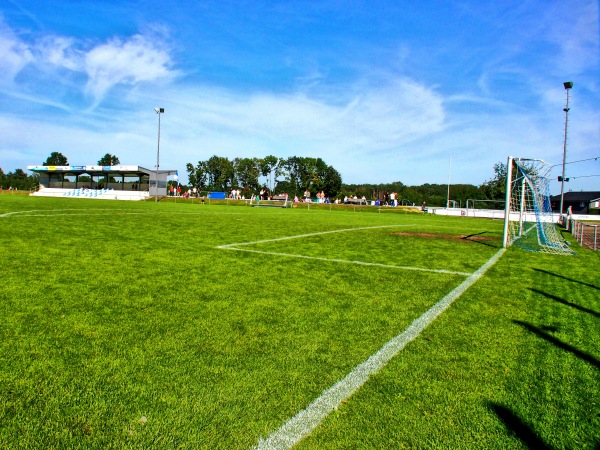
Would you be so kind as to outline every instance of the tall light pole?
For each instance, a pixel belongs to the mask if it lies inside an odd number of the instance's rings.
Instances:
[[[569,111],[569,91],[573,86],[573,82],[564,82],[563,84],[566,91],[566,105],[563,110],[565,113],[564,139],[563,155],[562,168],[562,176],[560,177],[561,185],[560,208],[560,212],[559,214],[561,218],[563,213],[564,195],[565,169],[566,160],[567,142],[568,115]]]
[[[449,168],[448,179],[447,198],[447,204],[446,208],[449,209],[450,201],[450,181],[451,163],[451,158],[449,155]]]
[[[157,152],[156,175],[156,183],[155,190],[156,188],[155,202],[159,201],[158,200],[158,193],[159,181],[158,177],[159,167],[160,142],[160,117],[163,112],[164,114],[164,108],[160,108],[156,107],[157,108],[153,108],[158,116],[158,133]]]

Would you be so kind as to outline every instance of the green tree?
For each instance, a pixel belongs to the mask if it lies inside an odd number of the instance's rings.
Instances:
[[[107,153],[98,161],[98,165],[105,166],[115,166],[120,164],[119,158],[116,155],[112,155],[108,153]]]
[[[342,178],[340,174],[337,170],[330,166],[325,170],[323,181],[323,189],[327,197],[331,198],[335,198],[341,190],[342,182]]]
[[[279,159],[273,155],[269,155],[259,160],[260,172],[261,175],[267,178],[267,185],[269,190],[273,190],[274,174],[276,178],[276,170],[279,163]]]
[[[286,181],[289,185],[291,189],[288,190],[292,191],[296,195],[302,192],[301,180],[302,178],[302,165],[300,160],[301,159],[295,156],[292,156],[280,162],[280,165],[287,177]]]
[[[214,155],[206,163],[206,169],[209,189],[228,192],[230,189],[234,181],[235,172],[233,163],[227,158]]]
[[[260,188],[259,180],[259,176],[262,170],[261,161],[256,158],[236,158],[234,160],[235,178],[237,182],[242,189],[245,196],[258,192]]]
[[[62,153],[58,152],[52,152],[50,155],[43,164],[45,166],[64,166],[68,165],[68,161],[67,159]]]
[[[10,172],[6,175],[5,182],[7,186],[2,186],[5,187],[11,186],[19,190],[28,190],[34,187],[39,183],[39,179],[37,174],[33,176],[29,176],[21,169],[17,169],[13,172]]]
[[[494,165],[494,176],[492,179],[485,182],[480,186],[480,189],[487,199],[494,200],[504,200],[506,193],[506,187],[507,165],[501,162],[499,162]]]
[[[202,161],[198,161],[197,165],[193,166],[190,162],[186,164],[186,168],[188,175],[188,179],[190,186],[195,187],[200,191],[204,190],[206,188],[207,180],[206,167],[206,163]]]

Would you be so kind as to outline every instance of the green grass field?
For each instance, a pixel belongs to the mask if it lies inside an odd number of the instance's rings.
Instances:
[[[395,212],[383,214],[365,209],[288,209],[182,203],[125,202],[0,195],[1,262],[0,315],[0,448],[167,448],[252,449],[279,429],[455,289],[501,250],[502,222]],[[329,414],[293,448],[302,449],[428,448],[495,449],[515,448],[592,449],[600,447],[600,255],[572,244],[577,256],[553,256],[510,249],[412,341]]]

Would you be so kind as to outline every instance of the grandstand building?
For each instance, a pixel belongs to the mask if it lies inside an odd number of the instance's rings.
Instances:
[[[137,166],[127,166],[123,165],[111,166],[104,166],[92,165],[90,166],[28,166],[28,170],[36,173],[39,177],[39,190],[31,195],[62,197],[82,197],[124,200],[141,200],[150,197],[167,195],[167,178],[178,174],[176,170],[152,170]]]

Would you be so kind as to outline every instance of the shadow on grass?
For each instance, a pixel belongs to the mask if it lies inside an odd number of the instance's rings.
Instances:
[[[594,289],[600,290],[600,287],[599,287],[595,285],[583,282],[582,281],[566,277],[562,275],[551,272],[541,269],[534,268],[533,270],[553,276],[564,279],[565,280],[573,282],[578,283],[585,286],[590,287]]]
[[[581,351],[574,347],[552,336],[542,329],[536,327],[528,323],[516,320],[513,320],[513,322],[523,327],[529,331],[533,333],[539,337],[553,344],[559,348],[569,352],[573,354],[583,360],[591,364],[600,370],[600,361],[593,356]]]
[[[549,450],[553,447],[548,446],[526,423],[511,410],[501,405],[494,403],[488,403],[488,406],[504,424],[507,429],[511,430],[518,439],[520,439],[523,444],[530,449]]]
[[[463,236],[459,239],[484,245],[493,248],[500,248],[500,239],[492,238],[489,237],[479,238],[478,237],[487,233],[487,231],[483,231],[479,233],[474,233],[469,235]]]
[[[530,288],[531,291],[563,304],[578,310],[584,312],[588,313],[596,317],[600,317],[600,313],[590,309],[581,306],[556,296],[539,290],[534,288]]]

